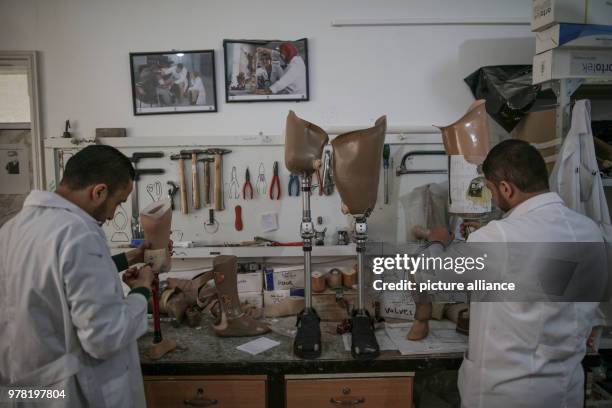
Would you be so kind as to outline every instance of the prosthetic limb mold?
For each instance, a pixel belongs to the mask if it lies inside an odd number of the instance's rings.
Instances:
[[[367,235],[367,219],[376,204],[381,163],[386,130],[386,117],[384,116],[376,120],[374,127],[349,132],[338,136],[332,142],[334,179],[342,201],[342,211],[352,215],[355,219],[354,235],[357,245],[357,258],[358,304],[351,317],[351,327],[352,337],[351,352],[354,358],[363,360],[376,358],[380,353],[380,348],[375,337],[373,320],[365,307],[363,277]]]

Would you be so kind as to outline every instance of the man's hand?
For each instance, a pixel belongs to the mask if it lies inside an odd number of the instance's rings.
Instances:
[[[427,241],[434,242],[436,241],[441,243],[445,246],[452,242],[454,238],[454,234],[450,233],[447,226],[438,225],[431,228],[427,237]]]
[[[152,283],[154,279],[154,274],[150,266],[146,265],[140,268],[132,267],[125,271],[122,278],[123,282],[127,284],[131,289],[138,287],[144,287],[151,290]]]
[[[482,225],[478,222],[474,221],[464,221],[460,226],[460,232],[463,238],[466,239],[468,238],[469,234],[475,230],[479,229]]]

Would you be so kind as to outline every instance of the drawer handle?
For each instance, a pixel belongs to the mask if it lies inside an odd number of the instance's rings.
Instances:
[[[191,399],[184,400],[184,405],[190,406],[201,407],[207,407],[217,405],[218,401],[214,399],[209,399],[204,397],[204,393],[203,388],[198,388],[195,398]]]
[[[330,402],[337,406],[345,406],[352,407],[365,402],[365,398],[363,397],[351,398],[353,397],[336,397],[338,398],[331,397]],[[346,396],[350,395],[351,391],[350,387],[342,387],[342,394]]]

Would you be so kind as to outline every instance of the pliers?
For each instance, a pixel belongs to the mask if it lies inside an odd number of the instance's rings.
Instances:
[[[273,167],[273,176],[270,187],[269,192],[269,198],[272,200],[277,199],[275,200],[279,200],[281,192],[279,179],[278,174],[278,163],[279,162],[275,161]],[[274,198],[274,192],[276,186],[276,198]]]
[[[246,168],[245,177],[245,182],[243,186],[242,193],[244,201],[245,200],[247,200],[247,193],[249,193],[250,197],[248,198],[253,199],[253,190],[252,185],[250,181],[250,173],[248,167]]]
[[[301,184],[298,175],[294,174],[290,174],[290,176],[288,186],[288,195],[291,196],[299,196],[300,194]]]

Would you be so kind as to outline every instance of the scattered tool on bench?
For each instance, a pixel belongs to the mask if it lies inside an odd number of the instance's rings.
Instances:
[[[174,196],[178,190],[179,188],[178,186],[175,182],[171,181],[167,181],[167,185],[169,186],[168,191],[168,197],[170,200],[171,206],[171,210],[175,210],[174,201]]]
[[[301,185],[299,180],[299,176],[297,174],[291,173],[289,178],[288,189],[288,195],[291,196],[299,196],[300,192]]]
[[[204,179],[204,202],[205,206],[209,206],[211,204],[210,191],[211,180],[210,179],[210,163],[215,161],[210,157],[206,157],[197,160],[204,163],[203,173]]]
[[[272,200],[278,200],[280,199],[281,191],[278,173],[278,163],[279,162],[275,161],[273,167],[273,176],[270,187],[269,194],[269,198]],[[274,191],[276,188],[276,197],[274,197]]]
[[[250,181],[250,173],[248,168],[247,166],[245,173],[245,180],[242,191],[242,195],[244,200],[251,199],[253,199],[253,189],[252,185]]]
[[[214,159],[215,171],[214,186],[214,208],[216,211],[220,211],[224,209],[223,200],[223,192],[222,185],[223,187],[222,168],[222,155],[226,154],[231,153],[231,150],[219,148],[209,148],[204,151],[204,153],[209,155],[213,155]]]
[[[178,160],[178,165],[179,185],[181,201],[180,202],[181,214],[188,214],[188,206],[186,184],[184,166],[184,160],[190,158],[190,154],[180,153],[179,154],[171,155],[171,160]]]
[[[197,149],[192,149],[190,150],[181,150],[180,154],[191,154],[192,185],[192,207],[195,209],[200,209],[201,205],[197,167],[197,154],[203,154],[205,150]]]
[[[139,169],[138,164],[140,160],[150,158],[160,158],[164,156],[164,152],[134,152],[130,158],[130,160],[133,164],[135,172],[134,181],[134,187],[132,193],[132,217],[131,221],[132,239],[135,240],[143,239],[143,233],[139,221],[139,208],[138,185],[138,181],[141,175],[156,174],[163,174],[165,169]]]

